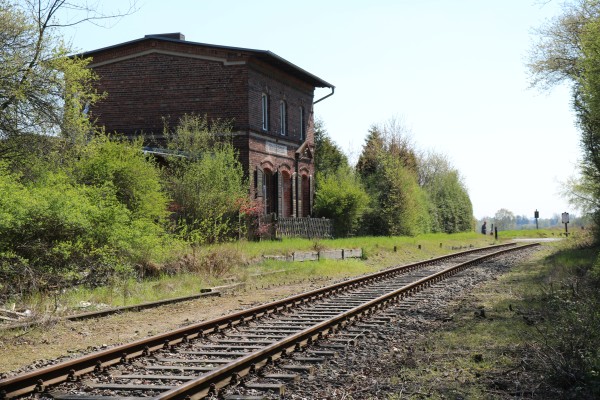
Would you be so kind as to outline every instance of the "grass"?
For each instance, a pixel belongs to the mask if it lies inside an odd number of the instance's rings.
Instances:
[[[244,241],[220,245],[221,248],[231,247],[241,251],[250,258],[266,255],[283,255],[298,251],[308,251],[320,249],[362,248],[366,254],[377,254],[381,252],[391,252],[395,246],[405,248],[416,247],[420,244],[427,247],[429,251],[437,252],[441,242],[443,249],[468,244],[479,244],[493,242],[493,238],[484,236],[473,232],[453,234],[429,234],[412,237],[357,237],[337,239],[315,239],[285,238],[281,241],[248,242]]]
[[[141,281],[131,278],[119,281],[112,285],[104,286],[92,289],[81,286],[75,287],[62,293],[52,294],[44,294],[36,293],[24,299],[23,303],[14,307],[21,309],[25,308],[40,314],[55,314],[59,315],[76,312],[83,312],[99,310],[108,307],[117,307],[138,304],[189,295],[193,293],[198,293],[200,288],[207,287],[206,281],[203,277],[193,274],[183,274],[179,276],[163,276],[158,278]],[[9,304],[7,308],[13,308]]]
[[[499,231],[498,233],[499,239],[531,238],[556,238],[564,236],[564,227],[555,227],[550,229],[546,228],[542,229],[518,230],[513,230]],[[587,231],[583,230],[580,228],[574,228],[569,230],[569,237],[579,237],[587,235]]]
[[[585,247],[579,239],[545,244],[542,250],[531,260],[515,267],[508,273],[478,288],[456,305],[453,322],[414,344],[417,362],[415,366],[401,366],[397,372],[395,382],[405,382],[404,387],[419,388],[410,394],[402,393],[390,396],[388,400],[405,399],[456,399],[475,398],[496,399],[534,395],[540,398],[590,398],[589,393],[598,382],[593,381],[593,369],[591,383],[578,382],[581,386],[577,391],[572,387],[556,388],[553,379],[555,371],[549,370],[547,364],[540,364],[536,354],[545,351],[540,346],[542,339],[539,332],[552,331],[572,331],[571,327],[556,327],[563,320],[543,313],[548,307],[547,286],[549,282],[563,280],[574,275],[582,275],[583,269],[589,269],[597,257],[599,249]],[[558,336],[558,343],[571,340],[578,345],[582,342],[577,337],[586,337],[585,332],[579,332],[579,336]],[[485,318],[475,317],[474,310],[485,309]],[[542,393],[538,392],[540,383],[544,384]],[[598,346],[591,344],[592,352]],[[557,343],[548,343],[556,348]]]
[[[192,272],[167,274],[158,272],[157,276],[140,280],[130,278],[118,280],[111,285],[95,288],[75,287],[60,293],[35,294],[16,303],[0,305],[0,308],[30,309],[38,314],[51,313],[59,315],[94,310],[108,306],[115,307],[195,294],[205,287],[224,285],[234,282],[244,282],[249,289],[303,282],[324,283],[331,280],[338,280],[373,272],[390,266],[438,256],[473,246],[480,247],[496,243],[492,237],[471,232],[456,234],[431,234],[414,237],[363,237],[315,240],[288,238],[278,241],[248,242],[244,241],[204,247],[196,250],[195,255],[200,259],[210,258],[210,266],[201,266]],[[287,255],[299,251],[362,248],[364,259],[334,260],[322,260],[318,262],[288,262],[263,259],[263,255]]]

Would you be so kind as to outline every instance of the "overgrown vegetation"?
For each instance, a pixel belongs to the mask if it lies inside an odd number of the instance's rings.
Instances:
[[[317,150],[315,164],[318,172],[315,205],[316,215],[333,219],[335,232],[343,237],[351,234],[370,235],[414,235],[432,232],[454,233],[472,230],[474,224],[471,201],[460,175],[444,156],[433,152],[420,154],[415,147],[405,126],[398,120],[392,119],[384,124],[371,127],[354,171],[350,166],[347,158],[335,143],[331,141],[322,123],[316,125],[315,140]]]
[[[550,382],[558,386],[570,398],[598,398],[600,394],[600,312],[600,265],[597,260],[600,249],[584,242],[562,251],[549,257],[545,261],[549,268],[549,275],[535,301],[536,306],[530,312],[530,320],[534,328],[534,343],[527,343],[535,356],[534,367],[548,374]]]
[[[113,279],[130,275],[135,268],[161,259],[163,249],[172,242],[164,233],[166,197],[160,189],[159,175],[152,162],[145,157],[137,144],[116,143],[99,136],[80,151],[73,148],[71,158],[51,151],[45,159],[32,160],[21,169],[18,165],[5,162],[0,166],[0,283],[0,294],[2,298],[37,290],[54,290],[75,284],[99,285],[108,283]]]
[[[532,259],[515,267],[508,273],[474,291],[452,306],[442,329],[412,344],[411,363],[401,363],[396,379],[406,383],[407,391],[414,387],[432,399],[468,397],[498,399],[512,397],[555,399],[596,399],[600,394],[600,333],[600,302],[597,259],[600,248],[590,245],[589,236],[581,235],[549,244]],[[421,398],[418,394],[406,398]]]
[[[600,224],[600,144],[600,2],[596,0],[574,0],[564,2],[564,12],[538,30],[538,42],[533,48],[529,65],[533,85],[546,89],[565,82],[570,83],[572,90],[572,104],[580,128],[582,156],[579,166],[581,177],[572,179],[568,184],[565,193],[572,203],[583,211],[593,216],[596,227]]]
[[[196,246],[191,251],[186,247],[180,247],[180,256],[173,256],[155,269],[151,264],[136,274],[121,275],[120,279],[111,279],[104,286],[74,285],[59,291],[53,291],[40,294],[36,293],[13,299],[11,303],[18,309],[30,309],[36,314],[51,312],[60,314],[78,312],[81,303],[90,303],[87,309],[108,306],[132,305],[141,302],[194,294],[202,287],[225,285],[234,282],[244,282],[249,290],[292,282],[315,281],[324,282],[333,278],[339,279],[376,271],[386,267],[442,255],[461,249],[483,246],[494,243],[490,239],[473,232],[457,234],[431,234],[414,237],[361,237],[338,239],[311,240],[298,238],[281,241],[266,241],[258,242],[236,241],[212,245]],[[321,260],[317,262],[290,262],[266,259],[262,256],[277,255],[289,255],[295,252],[341,249],[363,249],[362,259],[338,260]]]
[[[221,242],[236,237],[239,229],[238,216],[240,206],[247,197],[247,182],[244,178],[243,170],[231,141],[230,128],[228,124],[217,121],[210,122],[204,117],[189,115],[183,117],[173,133],[165,132],[169,138],[167,146],[174,154],[168,158],[168,166],[165,170],[164,177],[168,190],[173,201],[171,208],[176,225],[176,232],[185,240],[195,244],[201,244]]]

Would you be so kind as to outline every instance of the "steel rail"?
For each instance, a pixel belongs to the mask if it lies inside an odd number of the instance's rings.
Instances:
[[[295,306],[317,299],[384,279],[435,263],[443,262],[450,259],[493,249],[514,248],[516,242],[450,254],[428,260],[390,268],[379,272],[352,279],[269,303],[211,320],[202,322],[105,350],[92,353],[82,357],[9,378],[0,381],[0,399],[7,399],[33,392],[42,392],[47,386],[74,380],[79,376],[93,371],[97,371],[109,366],[141,356],[145,356],[159,349],[202,336],[207,333],[216,333],[223,329],[230,328],[254,320],[259,317],[290,309]],[[270,351],[269,347],[263,351]]]
[[[418,280],[363,304],[304,330],[289,336],[280,341],[253,352],[228,364],[206,373],[182,385],[155,396],[152,400],[159,400],[200,399],[210,394],[214,394],[217,390],[230,384],[238,383],[240,378],[254,371],[260,366],[270,363],[279,358],[283,358],[292,352],[298,351],[315,340],[335,330],[341,325],[345,326],[364,315],[386,307],[392,303],[414,294],[469,267],[480,263],[508,252],[539,245],[539,243],[532,243],[514,248],[504,249],[448,268]]]

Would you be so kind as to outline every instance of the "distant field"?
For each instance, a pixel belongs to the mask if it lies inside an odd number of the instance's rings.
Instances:
[[[556,227],[551,229],[541,229],[537,230],[533,229],[529,230],[516,230],[498,231],[499,239],[504,240],[512,239],[517,238],[551,238],[564,237],[565,232],[564,227]],[[570,227],[568,232],[571,237],[573,235],[578,236],[586,233],[586,230],[579,227]]]

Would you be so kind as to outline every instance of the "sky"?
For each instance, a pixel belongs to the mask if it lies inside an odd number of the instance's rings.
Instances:
[[[547,92],[532,88],[526,62],[537,37],[533,30],[561,13],[561,1],[519,0],[304,0],[300,2],[261,0],[137,0],[137,11],[123,18],[112,20],[105,27],[82,23],[62,31],[76,51],[88,51],[140,38],[147,34],[182,32],[189,41],[270,51],[334,85],[336,94],[315,105],[315,116],[322,120],[331,138],[355,161],[360,153],[370,127],[395,119],[409,129],[411,139],[417,150],[443,153],[460,173],[469,192],[475,215],[479,219],[492,216],[501,208],[531,218],[538,209],[542,219],[564,212],[578,213],[560,195],[562,183],[577,173],[576,164],[580,157],[579,136],[571,106],[570,88],[564,85]],[[100,5],[102,12],[113,13],[124,10],[127,0],[103,0]],[[315,99],[329,94],[329,89],[317,89]]]

